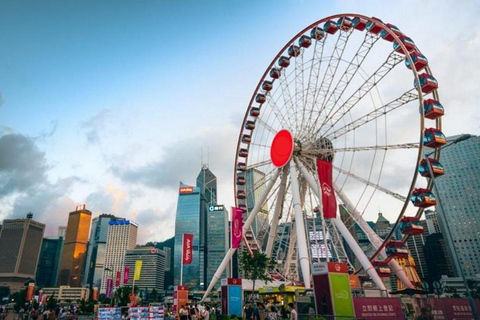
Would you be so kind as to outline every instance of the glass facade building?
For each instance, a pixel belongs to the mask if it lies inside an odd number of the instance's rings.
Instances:
[[[445,170],[445,175],[435,178],[438,217],[443,235],[446,240],[449,256],[452,256],[451,252],[455,250],[459,259],[458,264],[454,264],[455,275],[459,276],[461,267],[465,276],[470,277],[480,273],[480,157],[480,136],[472,136],[467,140],[455,142],[460,136],[454,136],[446,139],[452,143],[447,145],[441,150],[440,162]],[[452,239],[448,239],[448,232],[445,232],[446,228],[450,229]]]
[[[208,218],[207,216],[208,223],[207,234],[206,279],[205,285],[208,286],[226,254],[226,247],[229,243],[228,236],[228,213],[223,205],[211,205],[208,209]],[[225,270],[220,279],[226,278],[226,273]],[[217,281],[215,289],[219,287],[221,283]]]
[[[38,287],[55,287],[56,285],[58,268],[57,267],[60,260],[61,251],[61,247],[63,244],[63,238],[52,239],[44,238],[42,244],[39,261],[38,263],[35,281]]]
[[[174,286],[182,285],[187,286],[191,289],[200,289],[200,272],[203,272],[203,266],[200,265],[200,254],[199,250],[200,240],[200,211],[201,199],[200,188],[180,183],[175,223],[174,267]],[[182,283],[180,282],[181,274],[182,244],[183,234],[193,234],[193,256],[192,263],[183,266],[183,272]]]
[[[84,284],[90,288],[96,287],[100,288],[102,279],[103,269],[105,266],[106,245],[108,232],[109,222],[115,219],[115,215],[105,214],[101,214],[100,216],[93,219],[89,239],[86,259],[84,280]]]

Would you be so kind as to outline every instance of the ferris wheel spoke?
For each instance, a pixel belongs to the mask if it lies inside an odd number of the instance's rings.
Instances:
[[[372,187],[385,193],[393,197],[398,200],[402,201],[403,202],[407,201],[407,197],[401,195],[388,189],[381,186],[377,183],[373,183],[370,181],[366,179],[364,179],[352,173],[342,169],[335,166],[334,165],[334,169],[340,173],[341,173],[347,176],[355,179],[363,183],[368,186]]]
[[[389,113],[413,101],[418,100],[419,97],[417,89],[411,89],[403,94],[398,98],[388,103],[377,108],[371,112],[361,117],[356,119],[342,127],[337,129],[330,133],[326,132],[325,136],[333,140],[338,138],[351,131],[356,129]]]
[[[331,55],[324,75],[319,87],[316,89],[315,104],[311,107],[316,110],[315,105],[324,105],[326,99],[330,90],[331,86],[336,74],[339,65],[349,38],[353,31],[353,29],[349,29],[348,31],[340,31],[340,35],[338,37]],[[318,122],[320,117],[321,117],[324,109],[320,108],[315,119],[312,123],[314,124]],[[309,126],[307,123],[307,127]]]
[[[380,39],[379,35],[372,34],[367,32],[363,41],[355,54],[348,64],[342,76],[337,83],[336,87],[332,90],[328,97],[324,102],[321,108],[325,114],[325,118],[330,117],[331,113],[345,91],[345,90],[349,85],[352,79],[356,74],[360,68],[365,59],[370,52],[375,43]]]
[[[256,120],[256,124],[258,124],[260,125],[274,135],[277,133],[277,130],[276,130],[270,126],[267,122],[262,119],[263,118],[258,117]],[[268,147],[270,147],[269,145]]]
[[[319,127],[317,134],[327,132],[347,113],[361,100],[363,99],[365,95],[375,88],[380,81],[396,66],[400,63],[404,61],[404,57],[397,52],[393,51],[388,57],[386,61],[372,74],[365,81],[337,110],[329,117],[325,118],[323,122]],[[329,124],[328,128],[324,128]]]

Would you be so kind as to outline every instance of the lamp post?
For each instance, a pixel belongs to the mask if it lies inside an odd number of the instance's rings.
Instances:
[[[446,237],[446,241],[451,249],[451,254],[453,262],[463,282],[466,289],[466,295],[470,305],[474,319],[478,320],[479,318],[477,312],[475,308],[475,304],[468,285],[465,274],[459,260],[453,241],[453,239],[449,225],[446,220],[444,208],[437,188],[435,182],[435,178],[433,170],[432,165],[428,159],[429,156],[435,153],[434,151],[427,154],[425,154],[425,158],[430,176],[432,184],[432,188],[436,196],[437,204],[440,209],[440,214],[437,209],[437,213],[443,222],[443,225]],[[471,138],[471,134],[463,134],[451,142],[439,148],[440,150],[455,144],[461,141],[467,140]]]

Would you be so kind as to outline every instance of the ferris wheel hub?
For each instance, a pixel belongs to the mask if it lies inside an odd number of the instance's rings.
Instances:
[[[275,136],[273,140],[271,145],[270,154],[272,162],[275,167],[280,168],[286,165],[290,160],[292,156],[294,149],[295,143],[292,135],[290,131],[285,129],[281,129]]]

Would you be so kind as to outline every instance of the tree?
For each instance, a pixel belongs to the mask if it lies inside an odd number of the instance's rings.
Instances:
[[[243,273],[246,279],[252,280],[253,285],[252,292],[255,292],[255,284],[256,280],[262,280],[268,282],[273,280],[269,272],[275,269],[276,263],[273,258],[268,258],[266,254],[260,252],[256,252],[252,254],[246,252],[240,255],[239,264],[240,269]]]

